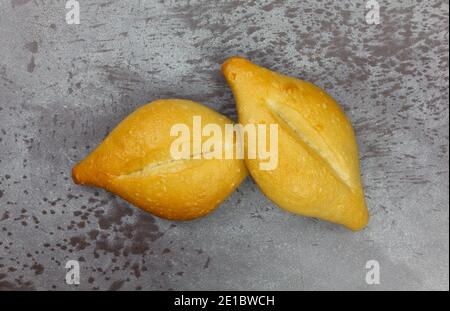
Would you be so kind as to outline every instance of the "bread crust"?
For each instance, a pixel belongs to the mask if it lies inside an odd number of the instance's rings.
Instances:
[[[222,65],[222,71],[233,92],[237,105],[239,120],[243,125],[251,123],[279,124],[279,162],[276,170],[264,171],[259,169],[260,159],[246,159],[247,168],[259,187],[271,200],[284,209],[297,214],[318,218],[343,225],[353,230],[359,230],[365,227],[368,221],[368,214],[361,183],[356,138],[350,122],[334,99],[318,87],[308,82],[279,74],[254,64],[244,58],[232,57]]]
[[[206,215],[214,209],[233,192],[248,174],[243,160],[231,159],[174,159],[170,153],[170,146],[176,137],[170,135],[171,126],[178,123],[192,125],[193,116],[201,116],[204,123],[214,123],[223,127],[233,121],[207,107],[188,100],[172,99],[154,101],[141,107],[132,113],[117,126],[95,150],[73,168],[72,174],[74,183],[101,187],[119,196],[142,209],[163,218],[177,220],[190,220]]]

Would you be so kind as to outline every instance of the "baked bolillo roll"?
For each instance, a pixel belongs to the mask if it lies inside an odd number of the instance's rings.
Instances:
[[[200,118],[203,124],[214,124],[222,130],[226,124],[232,124],[231,120],[207,107],[188,100],[167,99],[158,100],[143,106],[132,113],[118,125],[92,153],[74,167],[72,172],[74,183],[94,186],[106,189],[144,210],[163,218],[178,220],[189,220],[208,214],[232,193],[248,174],[243,160],[205,157],[203,149],[193,148],[193,126],[195,118]],[[176,125],[189,129],[187,140],[189,154],[185,157],[174,157],[173,151],[179,147],[174,143],[182,138],[174,130]],[[224,137],[216,137],[216,142],[223,143],[224,149],[235,147],[227,145]],[[209,139],[209,136],[200,136],[201,144]]]
[[[297,214],[313,217],[343,225],[353,230],[359,230],[365,227],[368,221],[368,212],[361,183],[356,139],[351,124],[337,103],[331,97],[318,87],[310,83],[274,72],[256,65],[245,59],[233,56],[222,65],[222,71],[235,97],[240,124],[278,124],[278,166],[272,170],[260,170],[260,157],[245,159],[248,170],[265,195],[282,208]]]

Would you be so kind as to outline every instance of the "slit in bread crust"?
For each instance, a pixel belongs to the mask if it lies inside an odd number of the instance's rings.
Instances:
[[[275,119],[283,125],[289,128],[295,134],[294,136],[298,142],[300,142],[309,154],[320,161],[339,182],[350,189],[352,189],[348,176],[344,169],[335,164],[332,157],[338,157],[338,155],[331,149],[318,131],[314,130],[315,134],[322,139],[322,142],[329,148],[330,152],[329,154],[325,154],[320,148],[316,147],[314,143],[305,135],[301,131],[298,126],[296,126],[294,121],[290,121],[290,117],[279,108],[279,104],[268,99],[265,103],[269,111]],[[297,117],[302,118],[304,123],[308,123],[295,109],[289,108],[297,113]]]

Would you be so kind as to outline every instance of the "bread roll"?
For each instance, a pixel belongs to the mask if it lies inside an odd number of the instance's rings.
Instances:
[[[227,60],[222,67],[222,71],[233,92],[237,105],[239,122],[243,124],[279,124],[278,146],[278,166],[273,170],[261,170],[259,165],[261,158],[246,159],[247,168],[263,192],[274,202],[282,208],[294,213],[317,218],[343,225],[353,230],[361,230],[369,220],[360,178],[357,144],[352,126],[339,106],[331,97],[318,87],[308,82],[279,74],[258,66],[243,58],[234,57]]]
[[[235,159],[194,159],[192,153],[190,159],[175,159],[170,151],[173,142],[180,137],[170,135],[174,124],[187,124],[192,131],[193,117],[201,117],[202,124],[214,123],[222,127],[233,122],[224,116],[200,104],[188,100],[168,99],[159,100],[141,107],[131,114],[117,126],[93,152],[73,168],[73,180],[78,184],[91,185],[106,189],[146,211],[163,218],[178,220],[189,220],[208,214],[236,189],[247,174],[244,161]],[[203,143],[209,137],[201,137]]]

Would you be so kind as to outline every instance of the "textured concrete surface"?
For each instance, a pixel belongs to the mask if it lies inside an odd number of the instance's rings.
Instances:
[[[114,1],[81,1],[81,25],[66,25],[64,0],[1,0],[0,5],[0,289],[70,290],[107,289],[227,289],[308,290],[449,289],[449,168],[448,161],[449,5],[447,1],[380,1],[381,25],[368,25],[365,21],[365,1]],[[257,63],[313,82],[324,88],[341,103],[355,127],[360,147],[362,172],[371,218],[369,226],[363,232],[353,233],[338,226],[289,214],[270,203],[249,178],[218,210],[205,218],[190,222],[172,222],[153,217],[102,190],[74,185],[70,179],[71,167],[97,145],[118,122],[137,107],[156,98],[177,97],[199,101],[235,119],[236,113],[231,93],[218,69],[225,58],[233,55],[244,55]],[[370,286],[365,283],[365,263],[371,259],[379,260],[381,267],[381,285]],[[81,285],[65,285],[65,262],[72,259],[80,260]]]

